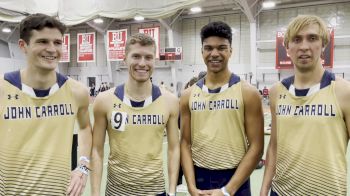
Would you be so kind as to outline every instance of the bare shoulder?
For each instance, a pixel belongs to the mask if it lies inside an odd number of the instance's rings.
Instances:
[[[276,82],[276,84],[275,82],[269,90],[269,97],[273,97],[272,98],[276,97],[276,96],[278,92],[276,91],[278,91],[278,87],[280,82]]]
[[[192,85],[192,86],[188,88],[183,91],[182,90],[181,97],[179,98],[184,99],[182,98],[187,98],[188,99],[189,98],[192,91],[195,85]]]
[[[80,82],[77,81],[73,79],[69,79],[71,80],[71,90],[76,99],[78,104],[80,105],[84,105],[89,104],[89,91],[87,87],[88,86],[86,86]]]
[[[350,99],[350,82],[342,78],[338,77],[336,77],[335,89],[335,93],[337,98],[339,101],[340,105],[342,108],[345,107],[350,109],[350,104],[348,104],[348,102]]]
[[[346,94],[349,95],[350,93],[350,82],[340,77],[336,77],[336,85],[335,87],[336,93]],[[341,92],[338,92],[339,91]]]
[[[178,98],[172,93],[166,90],[162,90],[164,91],[161,91],[163,96],[165,97],[167,101],[173,103],[178,102]]]
[[[242,90],[243,98],[246,99],[251,100],[249,99],[258,97],[260,100],[260,95],[257,88],[254,86],[248,83],[247,81],[243,80],[242,81]]]
[[[103,111],[108,109],[108,103],[112,102],[111,101],[110,98],[110,94],[113,94],[115,90],[115,87],[106,91],[100,92],[96,97],[94,101],[93,106],[94,110],[96,110]]]

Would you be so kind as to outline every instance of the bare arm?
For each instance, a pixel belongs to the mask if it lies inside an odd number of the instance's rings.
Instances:
[[[349,102],[350,98],[350,82],[345,80],[341,78],[337,78],[336,88],[335,90],[337,99],[338,99],[340,107],[342,111],[344,118],[345,123],[347,128],[348,134],[349,139],[350,137],[350,106]]]
[[[270,188],[271,186],[272,180],[275,174],[276,166],[277,143],[276,122],[276,115],[275,111],[276,101],[276,95],[277,97],[275,86],[271,89],[270,94],[270,108],[272,120],[271,123],[271,131],[270,142],[268,146],[266,157],[266,162],[263,180],[261,189],[260,194],[260,196],[267,196]]]
[[[180,149],[179,136],[178,123],[179,107],[179,103],[177,98],[173,95],[169,93],[168,92],[169,99],[168,97],[170,109],[170,115],[168,120],[166,129],[167,129],[168,151],[168,165],[169,187],[169,193],[175,193],[176,191],[176,187],[178,176],[180,161]]]
[[[77,121],[78,121],[79,129],[78,135],[79,153],[80,155],[88,158],[90,157],[92,142],[92,134],[90,121],[88,109],[89,105],[89,96],[88,89],[84,86],[78,82],[74,81],[72,90],[78,104]],[[67,191],[71,195],[79,195],[83,193],[86,183],[87,179],[87,175],[84,174],[79,171],[75,170],[72,172],[70,184]],[[89,167],[89,163],[84,160],[79,160],[79,165],[84,165]]]
[[[235,173],[229,182],[226,186],[226,188],[231,195],[234,195],[239,188],[248,178],[256,167],[262,156],[263,152],[264,141],[264,137],[263,126],[264,126],[263,117],[262,107],[259,93],[254,87],[245,82],[242,85],[242,92],[243,96],[244,106],[245,129],[249,145],[248,150],[241,161]]]
[[[191,147],[191,117],[189,105],[189,99],[192,87],[188,89],[186,89],[180,99],[180,113],[181,121],[180,119],[181,125],[181,140],[180,144],[181,152],[181,162],[185,177],[187,183],[188,189],[191,195],[198,195],[196,186],[192,156]]]
[[[103,168],[104,146],[107,124],[106,108],[104,106],[105,101],[104,96],[106,92],[99,94],[96,98],[93,107],[94,118],[93,135],[93,143],[91,157],[92,155],[91,162],[91,166],[92,170],[90,179],[91,189],[91,196],[100,196],[101,183]]]

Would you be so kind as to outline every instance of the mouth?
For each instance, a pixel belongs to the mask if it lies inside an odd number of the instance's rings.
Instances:
[[[40,56],[46,60],[51,60],[49,61],[55,60],[58,58],[55,56]]]
[[[209,60],[208,62],[212,64],[218,64],[222,63],[222,60]]]
[[[147,73],[148,71],[149,70],[138,69],[134,70],[139,73]]]
[[[307,55],[300,55],[298,58],[302,60],[306,60],[311,58],[311,56]]]

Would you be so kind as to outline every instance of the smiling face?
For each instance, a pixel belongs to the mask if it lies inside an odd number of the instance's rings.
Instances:
[[[50,71],[55,70],[58,64],[62,54],[62,33],[56,28],[48,28],[46,27],[41,30],[32,30],[30,38],[28,43],[21,39],[19,41],[19,46],[25,54],[27,58],[27,62],[28,66],[37,69]]]
[[[202,52],[202,56],[204,61],[207,66],[208,73],[209,72],[218,73],[228,69],[228,62],[230,57],[232,53],[232,51],[230,43],[228,39],[216,36],[212,36],[208,37],[203,40]]]
[[[129,46],[128,51],[126,55],[127,55],[124,61],[128,67],[129,71],[129,76],[134,80],[141,83],[144,82],[149,81],[150,78],[153,72],[154,67],[155,63],[155,49],[153,45],[148,45],[142,46],[141,44],[137,43]]]
[[[311,24],[304,27],[293,37],[289,41],[287,48],[287,51],[290,57],[293,62],[296,69],[302,72],[313,70],[317,66],[321,66],[321,56],[323,48],[322,39],[319,34],[320,28],[318,24]]]

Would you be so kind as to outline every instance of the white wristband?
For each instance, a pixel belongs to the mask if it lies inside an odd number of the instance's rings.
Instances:
[[[89,173],[89,168],[87,166],[83,165],[80,165],[75,169],[86,175],[90,174]]]
[[[166,195],[171,196],[176,196],[176,194],[174,193],[169,193]]]
[[[221,189],[222,192],[224,196],[230,196],[230,193],[227,191],[225,186],[224,185]]]
[[[79,161],[84,161],[88,163],[90,163],[90,160],[85,156],[81,156],[79,159]]]

